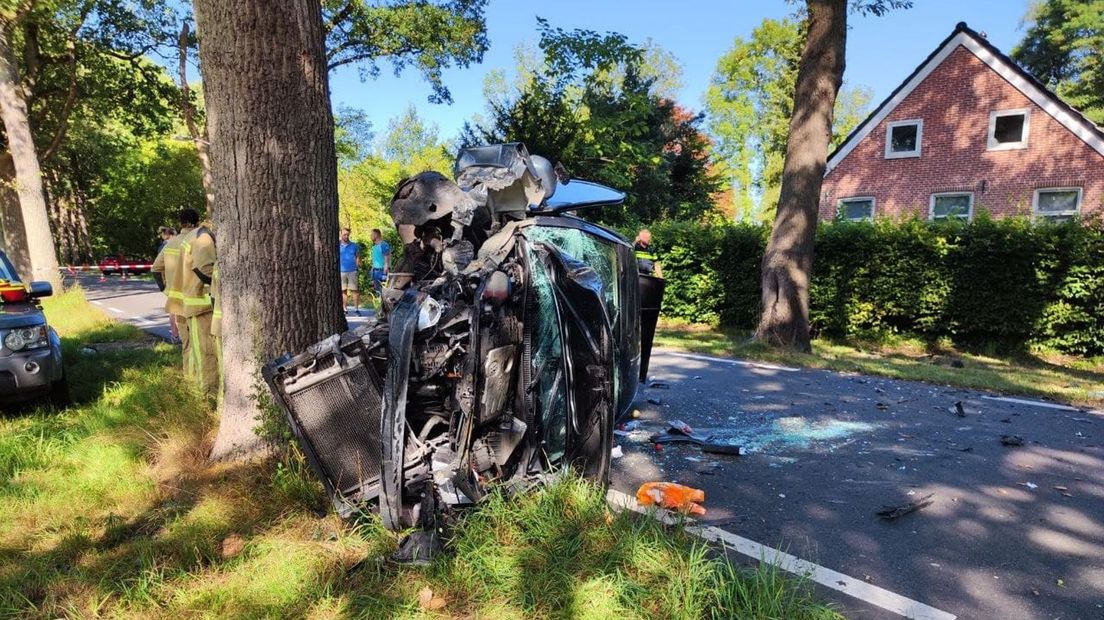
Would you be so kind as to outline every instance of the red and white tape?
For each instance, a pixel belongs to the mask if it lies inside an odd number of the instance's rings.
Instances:
[[[100,266],[77,266],[68,265],[64,266],[60,266],[58,269],[72,273],[79,271],[101,271],[104,269]],[[122,264],[120,265],[114,265],[107,268],[110,271],[116,271],[124,269],[151,269],[153,264]]]

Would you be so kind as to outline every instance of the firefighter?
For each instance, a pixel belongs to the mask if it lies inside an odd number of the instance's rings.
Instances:
[[[652,253],[652,233],[647,229],[641,229],[634,242],[634,252],[637,260],[639,273],[649,275],[653,275],[657,277],[662,277],[661,269],[656,255]]]
[[[217,397],[220,375],[214,340],[212,336],[213,305],[210,291],[216,254],[214,234],[209,225],[200,225],[182,243],[181,262],[184,315],[187,319],[189,336],[191,341],[191,362],[200,385],[209,397]]]
[[[192,235],[199,218],[194,209],[182,209],[179,213],[180,233],[175,235],[164,244],[158,253],[151,270],[158,287],[166,296],[165,310],[177,327],[176,334],[182,345],[183,353],[183,366],[186,373],[193,374],[193,369],[189,363],[190,353],[190,341],[187,322],[184,318],[181,259],[182,255],[182,245],[187,237]]]

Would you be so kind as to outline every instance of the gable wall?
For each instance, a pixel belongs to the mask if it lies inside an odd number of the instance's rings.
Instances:
[[[834,218],[838,199],[855,196],[875,196],[875,216],[928,218],[930,195],[936,192],[974,191],[974,214],[984,209],[997,217],[1011,215],[1031,215],[1034,189],[1046,187],[1083,186],[1081,214],[1104,213],[1104,158],[961,45],[937,67],[826,176],[822,189],[820,211],[822,218]],[[1031,108],[1027,149],[987,151],[989,114],[992,110]],[[923,118],[921,157],[915,158],[885,159],[884,154],[887,124],[896,121]]]

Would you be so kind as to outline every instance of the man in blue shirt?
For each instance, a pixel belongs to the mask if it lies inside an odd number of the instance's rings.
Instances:
[[[374,289],[377,295],[380,295],[383,282],[385,282],[389,274],[391,263],[391,249],[389,244],[383,238],[380,229],[372,229],[371,236],[373,244],[371,252],[372,264],[371,275]]]
[[[358,281],[358,270],[361,261],[359,245],[350,240],[350,229],[346,227],[341,230],[339,249],[339,260],[340,278],[343,300],[343,309],[348,312],[348,300],[351,295],[355,311],[359,316],[360,301]]]

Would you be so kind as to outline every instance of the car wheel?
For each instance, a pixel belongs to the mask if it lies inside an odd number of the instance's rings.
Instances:
[[[71,397],[67,378],[64,374],[63,377],[52,385],[49,395],[49,401],[56,409],[63,409],[71,404]]]

